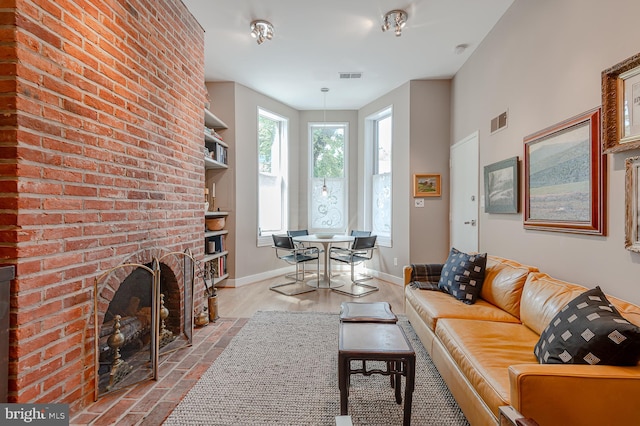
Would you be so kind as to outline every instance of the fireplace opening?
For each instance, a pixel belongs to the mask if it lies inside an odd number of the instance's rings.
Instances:
[[[156,261],[144,265],[128,264],[114,269],[105,280],[100,299],[96,305],[106,307],[105,311],[97,313],[104,318],[99,328],[97,377],[97,397],[145,380],[155,378],[157,374],[157,367],[164,355],[191,343],[192,331],[192,310],[193,274],[189,267],[190,255],[186,254],[184,266],[169,257],[163,259],[177,268],[177,276],[169,265]],[[125,279],[117,279],[122,275],[126,275]]]
[[[124,279],[117,289],[108,305],[100,330],[98,347],[99,353],[98,383],[99,395],[122,388],[152,377],[153,371],[152,333],[156,319],[154,309],[154,284],[156,275],[149,264],[144,267],[137,267]]]

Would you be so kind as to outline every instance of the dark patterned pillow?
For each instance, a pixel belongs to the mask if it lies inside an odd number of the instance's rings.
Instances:
[[[468,254],[461,252],[454,248],[451,248],[448,258],[443,267],[438,285],[440,289],[448,293],[467,304],[474,304],[480,294],[485,275],[486,261],[486,253],[482,254]]]
[[[581,294],[565,306],[553,319],[543,332],[534,349],[534,353],[540,363],[555,364],[573,364],[636,365],[640,358],[640,328],[634,325],[622,317],[616,309],[607,299],[598,286]]]

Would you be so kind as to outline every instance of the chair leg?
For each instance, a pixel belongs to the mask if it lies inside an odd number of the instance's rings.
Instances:
[[[355,280],[355,264],[351,262],[351,283],[350,290],[339,288],[331,290],[336,292],[354,297],[362,297],[372,293],[380,289],[376,286],[370,285],[362,283],[362,282],[373,278],[369,277],[363,280]],[[369,290],[355,290],[363,287]]]
[[[284,277],[298,281],[304,280],[307,275],[312,276],[314,273],[311,271],[305,271],[305,265],[303,262],[302,266],[303,265],[302,275],[301,276],[299,272],[287,274]]]
[[[296,264],[295,276],[296,278],[292,281],[274,285],[269,287],[269,289],[284,295],[289,296],[293,296],[305,293],[316,291],[319,285],[315,288],[308,285],[304,282],[304,262],[303,267],[302,275],[303,279],[298,279],[300,273],[299,270],[299,264]],[[288,291],[282,287],[292,286],[292,289]],[[290,274],[284,276],[289,277],[292,275]],[[319,272],[318,274],[318,285],[319,283]],[[319,260],[318,262],[318,272],[319,270]]]

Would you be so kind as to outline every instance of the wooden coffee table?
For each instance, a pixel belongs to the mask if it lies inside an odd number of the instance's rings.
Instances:
[[[387,302],[341,302],[340,321],[343,322],[367,322],[390,323],[397,323],[397,316],[392,312],[390,304]]]
[[[398,404],[402,403],[401,388],[401,377],[406,376],[403,425],[409,426],[411,419],[412,396],[415,384],[415,353],[401,327],[397,324],[385,323],[351,322],[341,322],[339,337],[338,372],[340,395],[340,415],[348,415],[348,399],[350,379],[351,374],[362,374],[366,376],[373,374],[389,375],[393,378],[392,384],[395,389],[395,397]],[[386,369],[367,369],[366,361],[382,361],[386,363]],[[362,368],[352,368],[352,361],[362,361]]]

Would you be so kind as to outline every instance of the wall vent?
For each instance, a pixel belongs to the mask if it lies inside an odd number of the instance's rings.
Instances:
[[[358,79],[362,78],[362,72],[339,72],[339,78],[342,79]]]
[[[507,127],[507,119],[508,115],[507,110],[491,120],[491,134],[503,129],[503,128]]]

